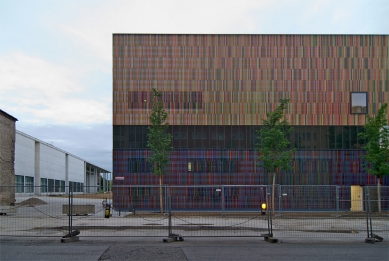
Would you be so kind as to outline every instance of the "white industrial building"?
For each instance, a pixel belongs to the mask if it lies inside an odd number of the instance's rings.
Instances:
[[[108,190],[108,184],[107,180],[111,176],[109,171],[105,170],[82,159],[58,148],[50,144],[39,140],[20,131],[16,131],[15,142],[15,191],[17,195],[27,194],[31,195],[52,194],[60,194],[69,193],[69,186],[74,193],[95,193]],[[101,177],[104,177],[101,185]]]

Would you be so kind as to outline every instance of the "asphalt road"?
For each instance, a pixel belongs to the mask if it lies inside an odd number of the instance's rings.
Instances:
[[[79,242],[61,243],[59,238],[32,238],[10,237],[0,237],[0,261],[17,260],[61,261],[66,260],[76,261],[131,260],[145,260],[149,261],[158,260],[180,261],[187,260],[191,261],[204,260],[237,260],[241,261],[258,260],[303,260],[350,260],[354,261],[363,260],[389,260],[389,241],[378,242],[374,244],[369,244],[359,241],[353,241],[341,239],[292,239],[282,240],[278,243],[269,243],[260,238],[187,238],[182,242],[163,243],[161,238],[87,238],[81,237]]]

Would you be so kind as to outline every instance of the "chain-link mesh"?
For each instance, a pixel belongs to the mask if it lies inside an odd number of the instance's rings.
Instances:
[[[49,192],[40,187],[16,187],[16,201],[8,206],[0,206],[1,236],[25,236],[59,237],[68,233],[70,222],[73,230],[80,230],[80,236],[135,237],[165,237],[172,233],[188,237],[255,237],[272,232],[277,237],[340,237],[365,238],[367,233],[366,192],[369,191],[371,226],[372,231],[384,238],[389,238],[389,187],[331,186],[274,186],[230,186],[163,186],[114,186],[111,193],[86,193],[82,191],[99,191],[93,187],[72,188],[72,197],[69,197],[68,187]],[[261,208],[264,203],[267,209]],[[0,189],[7,189],[4,185]],[[69,217],[70,208],[72,212]]]

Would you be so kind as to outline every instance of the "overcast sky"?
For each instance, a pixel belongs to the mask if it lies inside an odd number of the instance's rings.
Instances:
[[[18,119],[16,127],[19,130],[71,153],[107,170],[112,171],[112,33],[178,33],[297,34],[389,34],[389,0],[257,0],[195,0],[152,0],[123,1],[107,0],[0,0],[0,108]]]

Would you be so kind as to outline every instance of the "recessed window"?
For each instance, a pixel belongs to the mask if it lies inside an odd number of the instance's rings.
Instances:
[[[41,189],[40,189],[42,193],[46,193],[47,191],[47,179],[45,178],[41,178]]]
[[[194,132],[193,134],[192,132],[192,139],[199,139],[199,133],[198,132]]]
[[[366,114],[367,112],[367,93],[365,92],[353,92],[351,93],[350,102],[350,109],[352,114]]]
[[[25,179],[25,193],[34,193],[34,177],[30,177],[26,176]]]
[[[16,175],[15,175],[15,188],[16,186],[15,191],[17,193],[24,193],[24,176]]]

